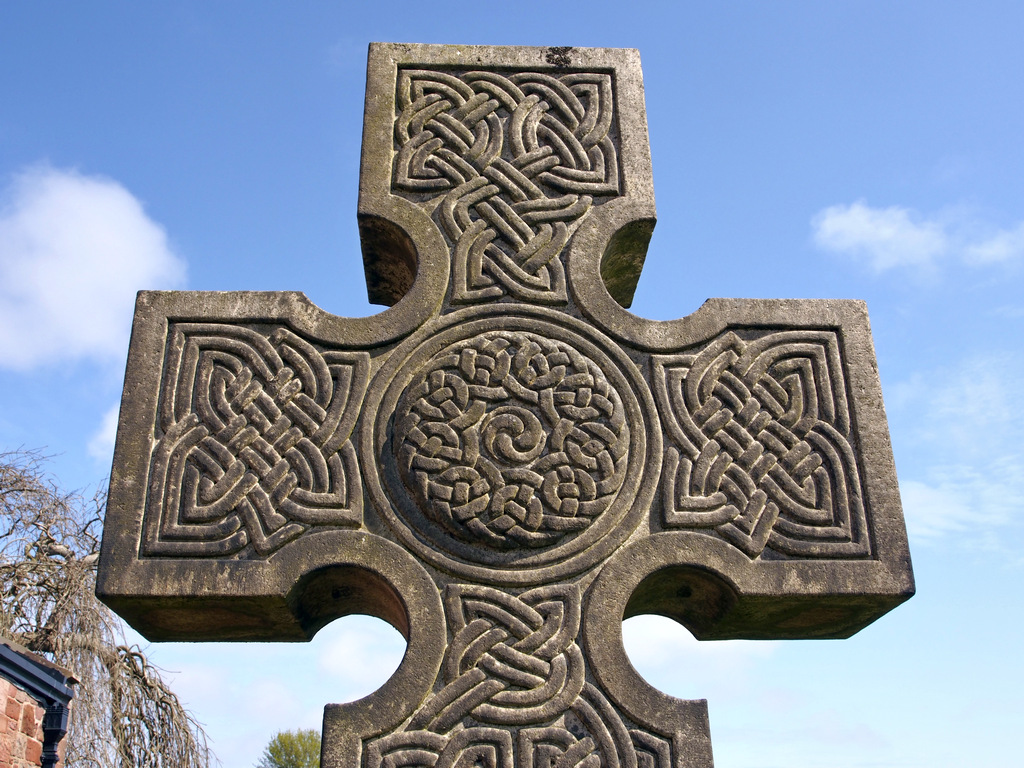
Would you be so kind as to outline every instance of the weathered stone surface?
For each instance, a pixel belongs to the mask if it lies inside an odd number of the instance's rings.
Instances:
[[[373,45],[370,53],[358,211],[370,299],[391,307],[372,319],[328,316],[298,293],[143,293],[139,296],[124,392],[98,586],[99,595],[149,639],[304,640],[336,617],[358,612],[382,617],[404,633],[409,651],[395,676],[366,700],[325,709],[323,765],[494,765],[711,766],[706,703],[665,697],[638,678],[623,650],[620,619],[645,612],[672,616],[701,638],[848,637],[913,594],[913,580],[866,309],[857,301],[712,300],[683,320],[652,323],[627,312],[654,224],[655,213],[639,57],[629,50]]]

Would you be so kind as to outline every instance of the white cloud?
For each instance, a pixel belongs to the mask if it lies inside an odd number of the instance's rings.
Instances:
[[[934,541],[955,536],[958,546],[996,550],[1008,549],[1024,522],[1024,451],[1018,439],[1024,427],[1024,415],[1018,405],[1024,395],[1024,364],[1010,355],[976,356],[963,361],[957,368],[935,371],[893,388],[890,403],[895,436],[903,437],[897,458],[900,463],[901,493],[910,537]],[[899,423],[908,425],[902,435],[894,429]]]
[[[99,427],[90,440],[87,447],[88,454],[98,461],[108,464],[113,454],[120,408],[119,404],[115,404],[104,414]]]
[[[1019,452],[997,457],[981,466],[971,464],[934,466],[925,471],[923,480],[913,479],[901,481],[901,493],[908,530],[912,537],[923,541],[955,536],[960,547],[1004,551],[1018,536],[1010,532],[1015,527],[1019,529],[1024,519],[1024,457]]]
[[[167,674],[173,690],[203,726],[213,749],[224,765],[253,766],[272,734],[280,730],[299,728],[321,728],[323,705],[328,699],[321,700],[307,694],[300,685],[305,679],[300,660],[288,659],[285,653],[265,654],[261,644],[216,644],[191,645],[190,656],[205,659],[178,665],[178,671]],[[247,669],[237,663],[240,658],[253,664]],[[161,645],[149,648],[151,655],[164,649]],[[277,670],[272,664],[277,659],[286,662]]]
[[[319,644],[318,666],[331,680],[331,685],[336,701],[351,701],[368,695],[383,685],[397,669],[405,653],[406,643],[399,632],[383,621],[366,617],[357,617],[334,623],[323,630],[317,637]]]
[[[963,488],[951,487],[949,483],[931,485],[914,479],[900,482],[900,493],[909,534],[913,538],[931,539],[947,534],[964,530],[969,516],[969,504],[966,499]]]
[[[923,270],[935,267],[943,260],[957,260],[971,266],[984,266],[999,263],[1007,263],[1024,257],[1024,221],[1009,230],[995,228],[962,211],[952,210],[928,217],[901,206],[882,208],[871,207],[862,200],[848,205],[837,205],[822,209],[811,221],[813,242],[822,250],[844,254],[864,261],[876,272],[899,268]]]
[[[330,702],[341,703],[367,695],[385,683],[402,660],[406,643],[398,632],[380,620],[364,616],[349,616],[330,623],[309,643],[157,643],[146,647],[152,661],[166,671],[172,686],[206,730],[215,751],[225,766],[254,766],[271,735],[280,729],[321,728],[324,705]]]
[[[117,181],[39,165],[16,175],[0,196],[0,366],[22,370],[52,363],[85,358],[108,360],[122,358],[126,350],[135,294],[139,289],[174,288],[184,283],[185,263],[171,251],[165,231],[147,216],[140,202]]]
[[[637,672],[656,688],[667,694],[686,699],[705,698],[712,689],[719,695],[744,695],[744,673],[751,667],[774,652],[779,644],[773,641],[699,641],[683,627],[671,619],[659,616],[644,615],[631,618],[623,622],[623,642],[630,660]]]
[[[984,265],[1009,261],[1021,258],[1024,254],[1024,221],[1013,230],[1001,230],[987,238],[975,243],[971,243],[966,246],[964,252],[965,259],[969,264]]]
[[[814,241],[821,248],[866,259],[877,272],[899,266],[927,266],[948,249],[947,238],[941,225],[933,221],[921,221],[908,209],[895,206],[883,209],[869,207],[862,200],[850,205],[837,205],[824,209],[812,221]]]

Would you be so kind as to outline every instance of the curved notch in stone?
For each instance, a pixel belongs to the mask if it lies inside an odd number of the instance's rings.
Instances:
[[[412,240],[403,229],[387,219],[370,215],[360,215],[358,221],[369,303],[390,307],[398,303],[411,289],[415,280],[419,263],[418,253]]]

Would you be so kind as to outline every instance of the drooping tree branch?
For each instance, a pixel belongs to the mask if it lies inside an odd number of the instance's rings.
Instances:
[[[201,725],[190,715],[140,649],[128,646],[120,620],[95,597],[95,580],[105,498],[100,492],[90,498],[61,490],[45,473],[45,458],[35,451],[0,452],[0,637],[8,638],[72,671],[78,682],[72,707],[65,763],[66,768],[206,768],[213,758]]]

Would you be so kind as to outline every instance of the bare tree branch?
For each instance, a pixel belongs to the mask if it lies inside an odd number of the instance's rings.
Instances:
[[[90,498],[62,491],[45,473],[45,456],[24,450],[0,453],[0,637],[9,638],[71,670],[79,682],[72,705],[65,768],[207,768],[213,758],[202,727],[183,706],[139,648],[128,646],[120,620],[95,597],[95,577],[106,496],[99,492]]]

